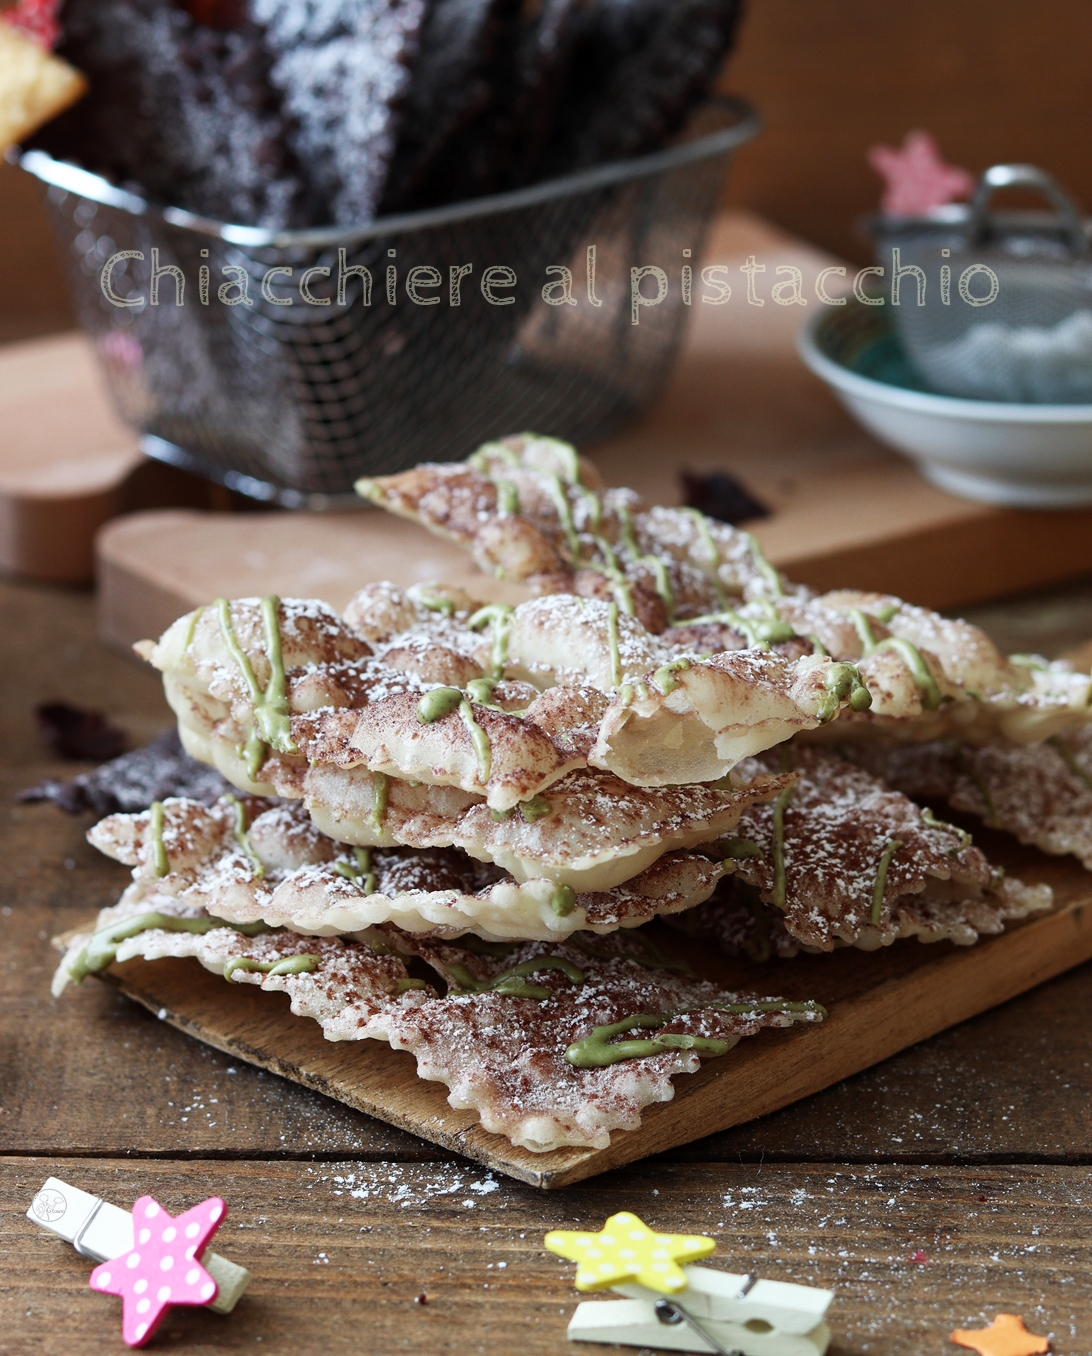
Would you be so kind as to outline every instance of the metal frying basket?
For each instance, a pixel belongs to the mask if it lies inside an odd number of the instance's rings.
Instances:
[[[742,100],[722,99],[705,106],[682,142],[662,152],[613,163],[509,193],[377,221],[365,227],[279,232],[232,226],[154,205],[85,171],[32,150],[21,155],[21,166],[47,184],[55,228],[68,261],[77,306],[121,415],[142,434],[144,451],[257,498],[291,507],[326,507],[351,498],[351,485],[360,475],[397,472],[422,460],[456,460],[487,439],[531,427],[580,443],[606,435],[649,403],[668,374],[685,319],[680,269],[699,258],[729,154],[758,131],[757,114]],[[670,276],[667,295],[631,323],[631,268],[654,264]],[[562,279],[564,267],[572,271],[574,304],[547,305],[541,288]],[[494,265],[512,269],[517,286],[493,288],[491,305],[480,290],[483,271]],[[158,304],[152,306],[149,281],[152,262],[182,271],[185,303],[176,305],[176,275],[161,273]],[[468,264],[457,307],[449,295],[449,269]],[[122,252],[109,279],[122,306],[110,302],[100,284],[105,263]],[[595,246],[597,305],[587,297],[586,270],[590,246]],[[405,294],[408,269],[436,270],[417,274],[419,305]],[[364,305],[362,268],[371,273],[371,305]],[[389,268],[398,270],[394,303],[387,296]],[[298,290],[306,270],[311,303]],[[655,277],[644,280],[645,295],[654,296]]]
[[[911,363],[934,391],[960,397],[1026,403],[1092,403],[1092,260],[1088,228],[1071,200],[1047,173],[1028,165],[994,165],[982,175],[971,203],[940,208],[921,218],[873,218],[869,224],[876,244],[878,261],[894,272],[896,248],[900,266],[914,265],[925,273],[924,285],[904,273],[897,307],[892,312],[897,332]],[[989,211],[990,198],[999,188],[1033,188],[1049,200],[1055,212]]]

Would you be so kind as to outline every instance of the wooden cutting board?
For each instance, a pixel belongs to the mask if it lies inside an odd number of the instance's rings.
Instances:
[[[474,1112],[452,1110],[442,1085],[418,1080],[414,1056],[372,1041],[327,1043],[315,1021],[292,1016],[287,995],[227,984],[191,960],[127,961],[100,976],[177,1028],[233,1056],[274,1072],[513,1177],[542,1188],[561,1187],[769,1113],[820,1090],[1092,958],[1092,877],[1070,860],[1050,859],[980,829],[975,836],[991,858],[1028,883],[1045,881],[1056,889],[1056,909],[969,948],[906,941],[872,954],[844,949],[832,954],[758,966],[710,956],[708,944],[694,944],[662,925],[652,925],[658,945],[689,960],[700,975],[754,992],[823,1002],[830,1014],[823,1024],[759,1033],[692,1075],[677,1076],[675,1100],[646,1109],[638,1131],[614,1133],[609,1149],[570,1148],[534,1155],[480,1129]]]
[[[795,332],[815,307],[814,277],[831,259],[752,216],[730,212],[721,217],[706,249],[706,260],[726,264],[735,290],[727,306],[695,306],[682,355],[665,391],[646,414],[615,439],[588,449],[611,485],[631,485],[654,503],[680,503],[680,470],[730,470],[772,511],[770,517],[750,524],[772,560],[793,578],[821,590],[845,586],[892,592],[929,607],[954,607],[1081,575],[1092,570],[1092,511],[1010,511],[958,500],[925,483],[910,464],[860,429],[795,355]],[[367,580],[381,577],[400,582],[454,576],[480,596],[518,602],[520,596],[472,572],[459,552],[404,523],[388,521],[373,508],[352,513],[234,515],[170,512],[135,514],[108,524],[98,540],[101,636],[118,648],[160,633],[176,616],[219,595],[315,595],[339,607]],[[778,266],[800,268],[809,307],[773,305],[768,289]],[[749,306],[739,265],[751,254],[765,265],[763,306]]]

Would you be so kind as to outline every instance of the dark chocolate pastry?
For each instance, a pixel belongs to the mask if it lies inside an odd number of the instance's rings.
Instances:
[[[506,72],[511,69],[521,0],[432,0],[421,34],[420,44],[403,112],[397,146],[383,200],[383,210],[402,210],[471,195],[480,190],[490,176],[487,158],[481,155],[482,133],[497,110]]]
[[[189,757],[182,749],[176,730],[172,729],[151,743],[66,782],[51,779],[19,793],[16,799],[22,803],[51,802],[64,811],[75,814],[90,810],[101,816],[117,812],[138,813],[155,801],[173,797],[185,797],[210,805],[233,789],[214,769]]]
[[[706,97],[730,48],[742,8],[742,0],[597,0],[581,31],[578,45],[572,56],[552,135],[532,168],[535,179],[656,149],[681,129],[691,110]]]
[[[373,218],[383,194],[395,149],[401,105],[406,98],[427,7],[426,0],[295,0],[250,0],[250,16],[265,30],[265,43],[273,62],[269,76],[291,121],[286,130],[289,145],[305,171],[311,189],[324,208],[325,221],[353,225]]]
[[[186,0],[187,8],[167,0],[66,0],[61,13],[63,36],[57,52],[89,77],[91,92],[75,108],[44,128],[36,143],[58,158],[73,160],[116,181],[135,185],[150,197],[222,220],[274,227],[308,224],[316,209],[310,205],[287,143],[287,128],[278,93],[268,80],[269,60],[260,28],[229,0]]]

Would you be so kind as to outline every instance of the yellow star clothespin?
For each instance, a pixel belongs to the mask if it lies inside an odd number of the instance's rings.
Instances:
[[[687,1280],[678,1264],[709,1256],[715,1251],[715,1240],[702,1236],[659,1234],[652,1231],[633,1213],[621,1212],[609,1218],[600,1233],[553,1231],[545,1236],[545,1246],[554,1253],[578,1264],[575,1286],[580,1291],[598,1291],[626,1281],[634,1281],[661,1294],[674,1294],[686,1289]]]
[[[1049,1338],[1029,1334],[1021,1317],[1008,1314],[999,1314],[990,1326],[981,1330],[956,1330],[950,1334],[950,1340],[954,1343],[974,1350],[982,1356],[1038,1356],[1049,1351]]]

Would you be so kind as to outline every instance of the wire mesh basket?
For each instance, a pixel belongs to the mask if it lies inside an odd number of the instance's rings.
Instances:
[[[606,165],[510,193],[378,221],[366,227],[276,232],[226,225],[151,204],[83,170],[31,150],[18,163],[46,184],[55,228],[69,265],[76,303],[120,413],[142,436],[144,451],[259,499],[294,507],[344,503],[360,475],[397,472],[422,460],[458,460],[483,440],[531,427],[579,443],[605,436],[649,403],[667,375],[686,319],[681,270],[698,259],[729,155],[759,128],[754,110],[740,100],[718,99],[702,109],[681,142],[662,152]],[[646,302],[634,315],[631,270],[647,266],[663,270],[640,283]]]
[[[1031,165],[995,165],[982,175],[971,203],[942,207],[921,218],[874,218],[869,222],[880,264],[903,270],[893,322],[913,367],[933,391],[958,397],[1024,403],[1092,404],[1092,256],[1088,227],[1069,198],[1050,176]],[[989,211],[990,198],[1000,188],[1033,189],[1050,200],[1054,212]]]

